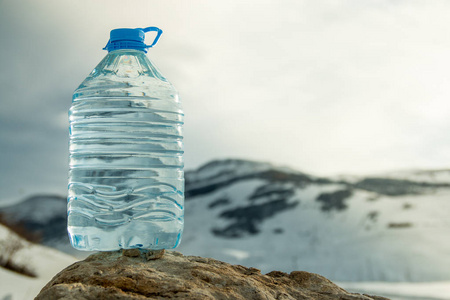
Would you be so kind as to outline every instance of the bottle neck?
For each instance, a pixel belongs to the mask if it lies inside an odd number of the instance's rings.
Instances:
[[[140,50],[132,49],[116,49],[118,50],[113,50],[108,52],[108,54],[116,54],[122,55],[120,54],[129,55],[135,54],[138,55],[146,55],[146,52]]]

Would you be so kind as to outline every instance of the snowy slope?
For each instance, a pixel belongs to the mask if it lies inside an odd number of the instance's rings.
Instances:
[[[35,278],[29,277],[7,269],[0,267],[0,299],[21,300],[26,300],[33,299],[50,279],[65,267],[75,262],[75,258],[66,254],[50,248],[30,243],[22,239],[3,225],[0,225],[0,255],[2,256],[9,252],[9,248],[12,244],[19,245],[19,249],[13,254],[12,259],[16,265],[25,266],[35,274]]]
[[[377,295],[387,297],[392,300],[450,300],[450,281],[440,281],[438,282],[422,282],[418,283],[400,282],[347,282],[337,283],[338,285],[351,292],[362,293],[372,295]]]

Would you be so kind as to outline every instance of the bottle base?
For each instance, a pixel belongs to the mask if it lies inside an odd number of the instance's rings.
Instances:
[[[182,231],[170,232],[154,232],[134,230],[133,229],[132,234],[123,234],[126,232],[105,231],[97,228],[81,227],[73,227],[69,226],[68,230],[71,243],[75,249],[83,251],[114,251],[122,249],[148,249],[153,250],[172,249],[177,247],[181,240]]]

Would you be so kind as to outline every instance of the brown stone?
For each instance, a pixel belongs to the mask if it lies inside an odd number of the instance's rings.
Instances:
[[[177,252],[159,252],[142,255],[132,251],[122,253],[118,251],[93,254],[83,261],[78,262],[68,267],[56,275],[41,291],[35,299],[93,300],[158,299],[196,299],[287,300],[317,299],[364,300],[381,300],[387,298],[349,293],[322,276],[306,272],[296,271],[289,274],[277,271],[262,275],[258,269],[234,265],[208,258],[189,256],[184,256]]]
[[[162,258],[163,254],[164,256],[165,250],[163,249],[161,250],[150,250],[147,252],[146,253],[146,259],[149,260],[153,260]]]
[[[129,257],[138,257],[142,254],[141,253],[139,249],[123,249],[122,252],[123,255]]]

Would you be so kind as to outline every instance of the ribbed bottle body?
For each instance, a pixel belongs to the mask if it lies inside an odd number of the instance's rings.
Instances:
[[[69,115],[70,123],[70,157],[68,211],[68,230],[72,245],[77,249],[106,251],[132,248],[165,249],[175,248],[179,244],[183,230],[184,212],[183,139],[182,127],[183,123],[183,115],[176,91],[169,82],[163,78],[141,51],[131,50],[111,51],[75,92]]]

